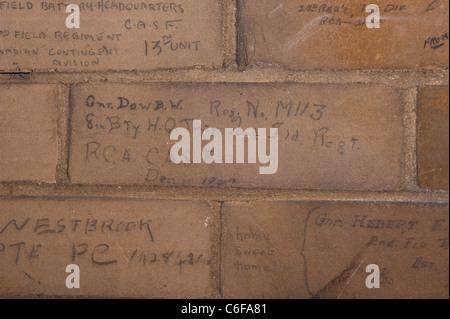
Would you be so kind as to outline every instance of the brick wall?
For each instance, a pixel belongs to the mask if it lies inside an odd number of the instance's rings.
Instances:
[[[367,29],[365,7],[348,0],[327,4],[321,1],[261,0],[183,0],[165,3],[142,1],[71,1],[81,8],[81,29],[67,29],[65,6],[54,1],[5,1],[0,4],[0,297],[109,297],[194,298],[448,298],[449,152],[448,1],[372,1],[380,6],[381,28]],[[201,120],[201,128],[278,128],[278,166],[275,174],[260,174],[260,163],[175,164],[170,161],[171,131],[179,127],[195,133],[193,120]],[[370,290],[365,285],[369,263],[380,266],[382,287]],[[65,285],[69,263],[80,266],[81,289],[68,289]]]

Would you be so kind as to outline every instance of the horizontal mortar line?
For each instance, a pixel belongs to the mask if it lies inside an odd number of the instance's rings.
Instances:
[[[85,70],[76,71],[68,69],[62,70],[43,69],[37,70],[32,68],[16,70],[0,70],[0,73],[19,73],[48,74],[83,74],[106,73],[126,73],[133,74],[152,73],[175,72],[203,71],[204,72],[214,71],[219,72],[226,72],[245,73],[250,71],[259,70],[263,71],[272,70],[287,72],[347,72],[384,73],[388,72],[393,73],[403,73],[407,72],[424,73],[443,72],[450,70],[448,67],[422,68],[343,68],[329,68],[325,67],[321,68],[310,68],[298,69],[286,67],[280,65],[259,63],[251,65],[242,70],[238,70],[238,64],[235,62],[225,67],[221,66],[211,67],[198,65],[181,67],[169,66],[164,68],[134,69],[121,69],[120,67],[91,70]]]
[[[61,81],[57,83],[65,84],[84,83],[93,79],[97,81],[109,83],[112,79],[120,83],[128,81],[143,82],[178,82],[182,81],[187,82],[201,82],[206,80],[220,82],[237,82],[241,81],[266,82],[283,79],[287,82],[300,81],[319,81],[324,82],[328,81],[355,82],[362,80],[368,80],[378,82],[381,80],[394,82],[403,81],[440,81],[448,83],[448,73],[428,75],[420,75],[416,76],[412,73],[397,75],[394,78],[392,74],[362,74],[358,73],[350,74],[329,73],[325,74],[313,74],[301,73],[297,74],[287,73],[267,73],[259,72],[243,74],[237,73],[217,73],[201,72],[203,73],[167,75],[169,74],[145,74],[141,75],[119,74],[96,74],[82,75],[78,74],[68,75],[55,75],[47,76],[23,73],[21,74],[0,74],[0,80],[3,82],[9,82],[16,81],[21,83],[27,81],[31,82],[54,81]]]
[[[0,184],[0,198],[34,197],[39,198],[75,198],[140,199],[173,200],[219,201],[313,201],[388,202],[426,203],[449,204],[449,191],[430,191],[426,192],[404,191],[383,192],[361,191],[287,190],[252,189],[213,189],[185,188],[165,189],[159,188],[151,190],[127,187],[97,187],[51,188],[27,186],[13,187],[5,187],[5,190]]]
[[[448,83],[448,78],[449,70],[435,70],[431,71],[417,70],[344,70],[340,71],[324,70],[302,71],[291,71],[276,69],[253,69],[244,71],[228,70],[175,70],[130,72],[126,71],[86,72],[37,73],[33,72],[29,73],[0,73],[0,81],[21,80],[42,81],[61,80],[65,80],[69,83],[79,82],[82,83],[92,79],[96,79],[100,81],[115,79],[120,83],[124,81],[147,81],[151,83],[160,81],[169,82],[179,81],[184,78],[190,82],[199,82],[204,81],[209,78],[220,82],[225,81],[264,81],[262,82],[283,78],[289,78],[290,81],[316,81],[320,80],[347,81],[354,82],[363,79],[374,81],[380,81],[380,79],[393,82],[402,81],[410,82],[413,80],[421,79],[427,81],[434,81],[438,80]],[[264,79],[260,78],[264,75]]]
[[[114,81],[110,80],[106,82],[102,81],[75,82],[77,83],[56,81],[54,82],[49,81],[17,82],[6,81],[6,82],[0,80],[0,85],[31,85],[35,84],[44,85],[100,85],[117,84],[130,85],[137,84],[141,85],[160,84],[181,84],[185,83],[196,84],[206,83],[235,84],[247,83],[250,84],[287,84],[310,85],[316,84],[321,85],[385,85],[393,88],[404,89],[420,86],[448,86],[449,82],[432,80],[428,81],[421,81],[414,83],[408,83],[399,81],[393,82],[379,80],[369,81],[363,80],[347,81],[338,81],[326,79],[310,80],[306,81],[302,80],[292,80],[266,79],[263,81],[254,81],[250,79],[244,80],[230,80],[224,81],[216,79],[207,79],[196,81],[185,81],[181,79],[178,81],[147,81]]]
[[[291,80],[269,79],[266,78],[265,81],[248,79],[245,80],[239,79],[232,80],[228,79],[224,81],[221,79],[206,79],[195,81],[188,81],[183,79],[167,81],[163,80],[145,81],[140,80],[132,81],[114,81],[110,79],[106,82],[101,80],[92,80],[85,82],[76,82],[70,81],[66,82],[56,81],[54,82],[45,80],[28,82],[29,81],[18,82],[20,81],[2,81],[0,78],[0,85],[61,85],[65,86],[74,85],[97,85],[120,84],[126,85],[175,84],[182,84],[186,83],[193,84],[211,83],[230,84],[238,84],[242,83],[257,84],[287,84],[310,85],[316,84],[319,85],[384,85],[396,89],[407,89],[419,86],[450,86],[448,81],[433,80],[419,81],[414,83],[408,82],[403,82],[399,80],[395,81],[369,80],[371,81],[361,80],[350,81],[348,80],[342,81],[326,79],[308,80]]]
[[[425,73],[448,72],[450,67],[414,68],[399,68],[395,67],[387,68],[329,68],[325,67],[319,68],[308,68],[300,69],[292,68],[279,64],[273,64],[261,62],[252,63],[252,64],[243,69],[239,69],[238,63],[234,61],[228,65],[206,66],[201,65],[179,66],[180,67],[170,66],[157,68],[141,69],[133,69],[109,68],[93,70],[87,70],[85,69],[76,71],[68,69],[50,69],[48,68],[37,70],[33,68],[26,68],[18,70],[0,70],[0,74],[5,73],[21,73],[44,74],[50,75],[59,74],[88,74],[111,73],[124,73],[133,74],[179,72],[227,72],[242,73],[251,72],[256,70],[261,71],[274,71],[295,73],[296,72],[300,73],[323,72],[332,72],[340,73],[344,72],[383,73],[413,73]],[[232,56],[236,53],[232,51]]]

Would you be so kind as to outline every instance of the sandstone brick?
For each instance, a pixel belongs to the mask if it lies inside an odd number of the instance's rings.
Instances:
[[[223,204],[223,220],[222,291],[225,298],[372,298],[448,298],[449,255],[448,250],[448,205],[369,203],[317,202],[237,202]],[[367,276],[366,267],[373,263],[380,267],[380,289],[368,289],[365,284]]]
[[[419,183],[422,188],[442,190],[449,190],[449,87],[420,87],[418,97],[418,167]]]
[[[211,237],[217,217],[210,209],[207,203],[197,202],[97,199],[1,199],[0,204],[0,296],[15,296],[94,297],[117,298],[133,297],[146,298],[198,298],[210,296],[212,292],[210,277],[211,265],[213,261]],[[70,289],[66,288],[66,266],[74,263],[80,267],[80,289]]]
[[[72,91],[71,141],[69,167],[70,181],[79,184],[128,184],[170,186],[324,189],[395,189],[400,187],[400,174],[402,146],[402,115],[399,94],[384,86],[344,85],[259,84],[245,83],[222,84],[214,83],[191,84],[180,84],[106,85],[78,85]],[[260,168],[268,164],[249,164],[246,155],[244,164],[205,163],[176,165],[170,161],[169,151],[176,141],[170,141],[170,131],[176,127],[187,128],[193,138],[192,126],[195,119],[202,121],[202,128],[211,127],[220,129],[223,138],[225,128],[267,128],[278,127],[278,169],[275,174],[268,175],[260,174]]]
[[[6,84],[0,86],[0,181],[26,181],[55,182],[56,168],[58,157],[58,144],[56,119],[57,99],[57,93],[56,86],[50,85],[10,85]]]
[[[449,1],[430,1],[414,0],[395,2],[384,0],[377,1],[381,14],[381,26],[378,30],[366,28],[365,20],[369,15],[365,9],[367,4],[349,0],[330,1],[326,2],[319,0],[300,1],[242,0],[240,4],[241,36],[240,34],[241,62],[252,64],[258,62],[281,65],[289,68],[302,70],[311,69],[413,69],[448,68],[449,42]]]
[[[52,1],[27,2],[28,6],[23,2],[24,9],[19,9],[16,1],[5,1],[0,6],[0,70],[7,71],[93,71],[116,70],[149,70],[156,69],[200,66],[205,67],[220,67],[222,63],[221,14],[221,0],[181,0],[173,2],[131,1],[109,1],[105,0],[87,1],[74,0],[69,3],[80,5],[80,29],[67,29],[65,22],[69,14],[65,12],[65,3]]]

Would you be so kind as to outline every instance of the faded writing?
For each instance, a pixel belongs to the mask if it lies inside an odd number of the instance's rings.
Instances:
[[[448,205],[435,206],[379,205],[346,204],[300,203],[287,204],[235,203],[224,207],[226,233],[224,237],[225,256],[223,263],[227,286],[224,290],[229,291],[228,285],[234,289],[242,289],[245,296],[250,298],[286,296],[304,298],[366,298],[369,293],[364,285],[367,275],[365,271],[366,266],[376,261],[380,268],[380,290],[375,293],[377,297],[401,296],[401,292],[414,287],[417,295],[434,295],[444,297],[448,294],[448,232],[449,222],[447,214]],[[433,282],[433,290],[422,290],[429,282]],[[274,293],[272,285],[275,281],[278,288]]]
[[[67,16],[65,11],[68,4],[61,2],[0,1],[0,70],[19,70],[23,69],[83,71],[113,69],[127,70],[199,65],[212,66],[220,64],[221,47],[216,43],[220,43],[220,10],[216,0],[198,1],[184,0],[170,2],[125,1],[73,1],[79,8],[83,27],[79,29],[67,29],[63,23]],[[199,18],[196,12],[204,12],[206,18]],[[47,25],[42,25],[41,19],[45,19]]]
[[[318,162],[325,161],[333,165],[345,165],[342,188],[349,180],[347,173],[351,175],[355,174],[355,164],[364,172],[368,166],[360,160],[361,156],[377,164],[372,150],[368,159],[369,148],[392,144],[392,136],[384,136],[372,140],[373,133],[369,128],[377,120],[367,119],[348,125],[348,119],[353,117],[353,106],[360,107],[351,95],[355,88],[348,88],[349,101],[336,101],[331,97],[337,88],[331,88],[330,94],[323,94],[322,90],[294,85],[282,86],[251,85],[241,90],[238,85],[197,84],[195,88],[181,84],[159,85],[109,87],[107,93],[100,87],[79,86],[75,90],[75,100],[72,122],[73,134],[70,171],[72,181],[94,181],[104,183],[129,183],[164,186],[247,187],[254,184],[253,176],[259,174],[257,166],[246,164],[224,166],[216,163],[196,165],[190,163],[174,164],[170,157],[170,151],[175,142],[170,139],[172,131],[177,128],[185,129],[194,137],[194,120],[201,120],[201,134],[208,128],[218,128],[219,130],[256,127],[265,129],[268,141],[273,128],[278,129],[278,171],[257,184],[269,185],[265,181],[273,181],[271,185],[305,187],[316,182],[309,174],[318,175],[325,174]],[[245,156],[250,156],[248,143],[243,144],[243,136],[236,136],[236,147],[242,143]],[[250,162],[247,158],[234,161],[238,153],[235,149],[227,163]],[[384,118],[386,112],[396,112],[395,108],[388,111],[380,105],[376,115]],[[198,149],[203,149],[208,142],[203,140]],[[394,158],[388,166],[396,170]],[[298,175],[297,181],[287,179]],[[401,119],[395,115],[391,118],[395,121]],[[364,178],[370,178],[368,170]],[[364,104],[363,108],[375,106]],[[272,90],[270,96],[266,89]],[[376,179],[381,180],[378,173]]]

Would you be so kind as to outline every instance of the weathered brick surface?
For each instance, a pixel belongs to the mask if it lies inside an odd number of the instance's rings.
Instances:
[[[10,1],[0,4],[0,70],[13,71],[47,71],[52,70],[67,71],[142,70],[198,66],[209,67],[218,67],[222,65],[221,0],[181,0],[173,2],[128,1],[84,1],[74,0],[69,3],[80,5],[80,29],[66,29],[65,19],[69,14],[65,12],[65,6],[62,2],[46,1],[31,1],[31,8],[18,9],[17,2]],[[15,2],[17,8],[12,7]]]
[[[326,2],[319,0],[302,1],[240,0],[241,42],[241,58],[243,63],[265,62],[271,64],[278,64],[294,69],[379,69],[383,68],[396,69],[448,68],[449,42],[449,1],[430,1],[414,0],[395,2],[384,0],[375,3],[380,6],[382,23],[380,29],[370,29],[366,27],[365,22],[367,15],[364,3],[348,0]]]
[[[79,85],[72,90],[71,142],[69,172],[71,182],[85,184],[132,184],[166,186],[239,187],[315,189],[395,189],[400,187],[400,173],[402,150],[402,117],[400,97],[394,90],[384,86],[344,85],[256,84],[241,84],[237,83],[217,84]],[[193,138],[192,126],[195,119],[202,121],[202,127],[218,127],[224,139],[225,128],[266,128],[279,127],[278,138],[278,171],[271,175],[260,175],[259,168],[267,164],[248,164],[247,155],[244,164],[206,163],[177,165],[171,162],[168,154],[174,142],[170,141],[170,131],[176,127],[187,128]]]
[[[57,106],[57,90],[55,85],[18,85],[0,84],[0,182],[21,181],[55,182],[56,168],[58,157],[57,118],[56,114]]]
[[[448,298],[449,255],[448,250],[448,204],[444,205],[320,202],[230,202],[223,205],[223,221],[222,291],[225,298],[439,298]],[[381,289],[367,289],[365,282],[367,277],[366,268],[369,264],[379,265],[381,272]]]
[[[212,292],[210,277],[211,265],[213,261],[211,233],[217,218],[207,203],[195,202],[132,200],[101,200],[79,199],[52,200],[44,199],[19,199],[9,200],[1,199],[0,207],[0,296],[56,296],[170,298],[198,298],[211,296]],[[70,264],[79,265],[81,278],[79,289],[67,289],[65,267]]]
[[[418,97],[418,165],[419,183],[422,188],[442,190],[449,190],[449,87],[420,87]]]
[[[67,29],[64,1],[0,1],[0,298],[315,298],[448,298],[449,155],[448,110],[449,1],[442,0],[376,1],[381,10],[381,29],[368,29],[365,25],[367,3],[349,0],[322,1],[318,0],[181,0],[170,2],[127,0],[73,0],[81,9],[81,29]],[[169,139],[174,128],[183,128],[189,137],[191,163],[175,165],[168,154],[175,142]],[[380,265],[381,289],[369,289],[365,286],[368,264]],[[80,265],[81,289],[67,289],[68,264]],[[226,129],[251,129],[233,140],[233,154],[228,153]],[[275,151],[269,145],[278,140],[278,162],[264,163],[263,155]],[[236,140],[243,142],[244,163],[237,163]],[[262,174],[261,169],[275,164],[275,174]],[[179,314],[180,308],[162,310]],[[201,136],[208,129],[215,137]],[[206,164],[211,158],[222,163]]]

